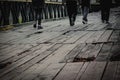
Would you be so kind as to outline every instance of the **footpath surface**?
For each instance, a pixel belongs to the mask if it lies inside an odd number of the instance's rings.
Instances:
[[[34,29],[32,25],[26,25],[20,26],[11,30],[5,31],[0,32],[0,80],[120,80],[120,47],[120,7],[112,9],[111,8],[110,23],[111,24],[106,24],[101,22],[100,17],[100,12],[94,12],[89,14],[88,16],[88,20],[89,20],[88,24],[81,24],[82,16],[77,16],[77,19],[75,25],[71,27],[69,24],[68,18],[60,20],[55,21],[51,21],[42,23],[43,29],[40,30]]]

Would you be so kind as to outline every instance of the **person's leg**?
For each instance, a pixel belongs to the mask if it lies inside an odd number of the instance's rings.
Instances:
[[[84,17],[84,8],[83,5],[81,10],[82,10],[83,19]]]
[[[110,23],[107,21],[109,21],[110,9],[109,7],[106,11],[106,20],[105,18],[106,22],[106,23]]]
[[[88,21],[87,16],[89,12],[89,8],[88,7],[84,7],[84,18],[82,18],[86,21]]]
[[[69,16],[70,27],[71,26],[75,25],[74,24],[73,18],[71,13]]]
[[[35,13],[35,24],[32,26],[35,28],[39,25],[37,24],[38,22],[37,23],[38,17],[38,11],[35,7],[34,9]]]
[[[71,26],[73,26],[72,13],[73,12],[71,8],[71,5],[66,5],[67,7],[67,11],[69,19],[70,25]]]
[[[42,17],[42,8],[39,8],[38,11],[38,29],[42,29],[41,23]]]
[[[87,17],[87,16],[89,12],[89,8],[85,6],[84,6],[82,10],[83,16],[83,24],[86,24],[88,20]]]
[[[103,18],[104,14],[103,9],[101,9],[101,19],[104,24],[104,16]]]
[[[82,16],[83,14],[82,23],[85,24],[86,24],[86,21],[84,19],[84,15],[85,11],[84,13],[84,7],[82,5]]]
[[[76,21],[77,11],[77,2],[74,7],[73,19],[74,23]]]
[[[105,8],[102,8],[101,11],[101,19],[104,24],[106,16],[106,12]]]
[[[38,25],[41,25],[41,22],[42,18],[41,20],[42,16],[41,18],[42,14],[42,8],[40,8],[38,12],[38,16],[39,14],[38,19]]]

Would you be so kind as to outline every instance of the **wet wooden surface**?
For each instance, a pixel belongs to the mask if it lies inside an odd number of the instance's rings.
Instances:
[[[81,22],[82,16],[77,16],[76,25],[72,26],[73,27],[69,26],[69,23],[68,18],[60,20],[55,21],[51,21],[42,23],[42,25],[44,29],[40,30],[34,29],[31,25],[21,26],[14,29],[8,31],[0,32],[0,80],[120,80],[120,58],[120,24],[120,7],[117,8],[115,8],[111,9],[110,22],[110,24],[107,24],[101,23],[100,16],[100,12],[96,12],[88,14],[88,20],[89,20],[88,24],[83,25]]]

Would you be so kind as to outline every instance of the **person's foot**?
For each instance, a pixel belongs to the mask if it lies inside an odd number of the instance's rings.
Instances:
[[[70,21],[70,26],[74,26],[74,21],[72,17]]]
[[[70,26],[74,26],[74,21],[71,21],[70,24]]]
[[[44,28],[40,25],[38,25],[38,29],[42,29]]]
[[[33,28],[36,28],[37,27],[35,23],[33,26]]]
[[[102,20],[102,23],[104,23],[104,20]]]
[[[87,21],[83,20],[82,22],[83,24],[87,24]]]
[[[110,24],[109,21],[106,21],[106,24]]]
[[[70,25],[70,26],[74,26],[74,22],[73,21]]]

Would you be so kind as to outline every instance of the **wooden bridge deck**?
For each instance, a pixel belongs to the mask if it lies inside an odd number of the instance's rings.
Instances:
[[[90,23],[83,25],[81,22],[82,17],[80,16],[77,17],[76,25],[72,27],[69,26],[69,23],[67,18],[63,20],[51,21],[42,23],[43,27],[45,28],[41,30],[37,30],[32,27],[32,25],[24,25],[8,31],[0,32],[0,68],[1,66],[0,73],[0,80],[120,80],[120,26],[120,7],[112,9],[111,10],[110,24],[105,24],[101,23],[100,18],[100,12],[90,13],[88,18]]]

